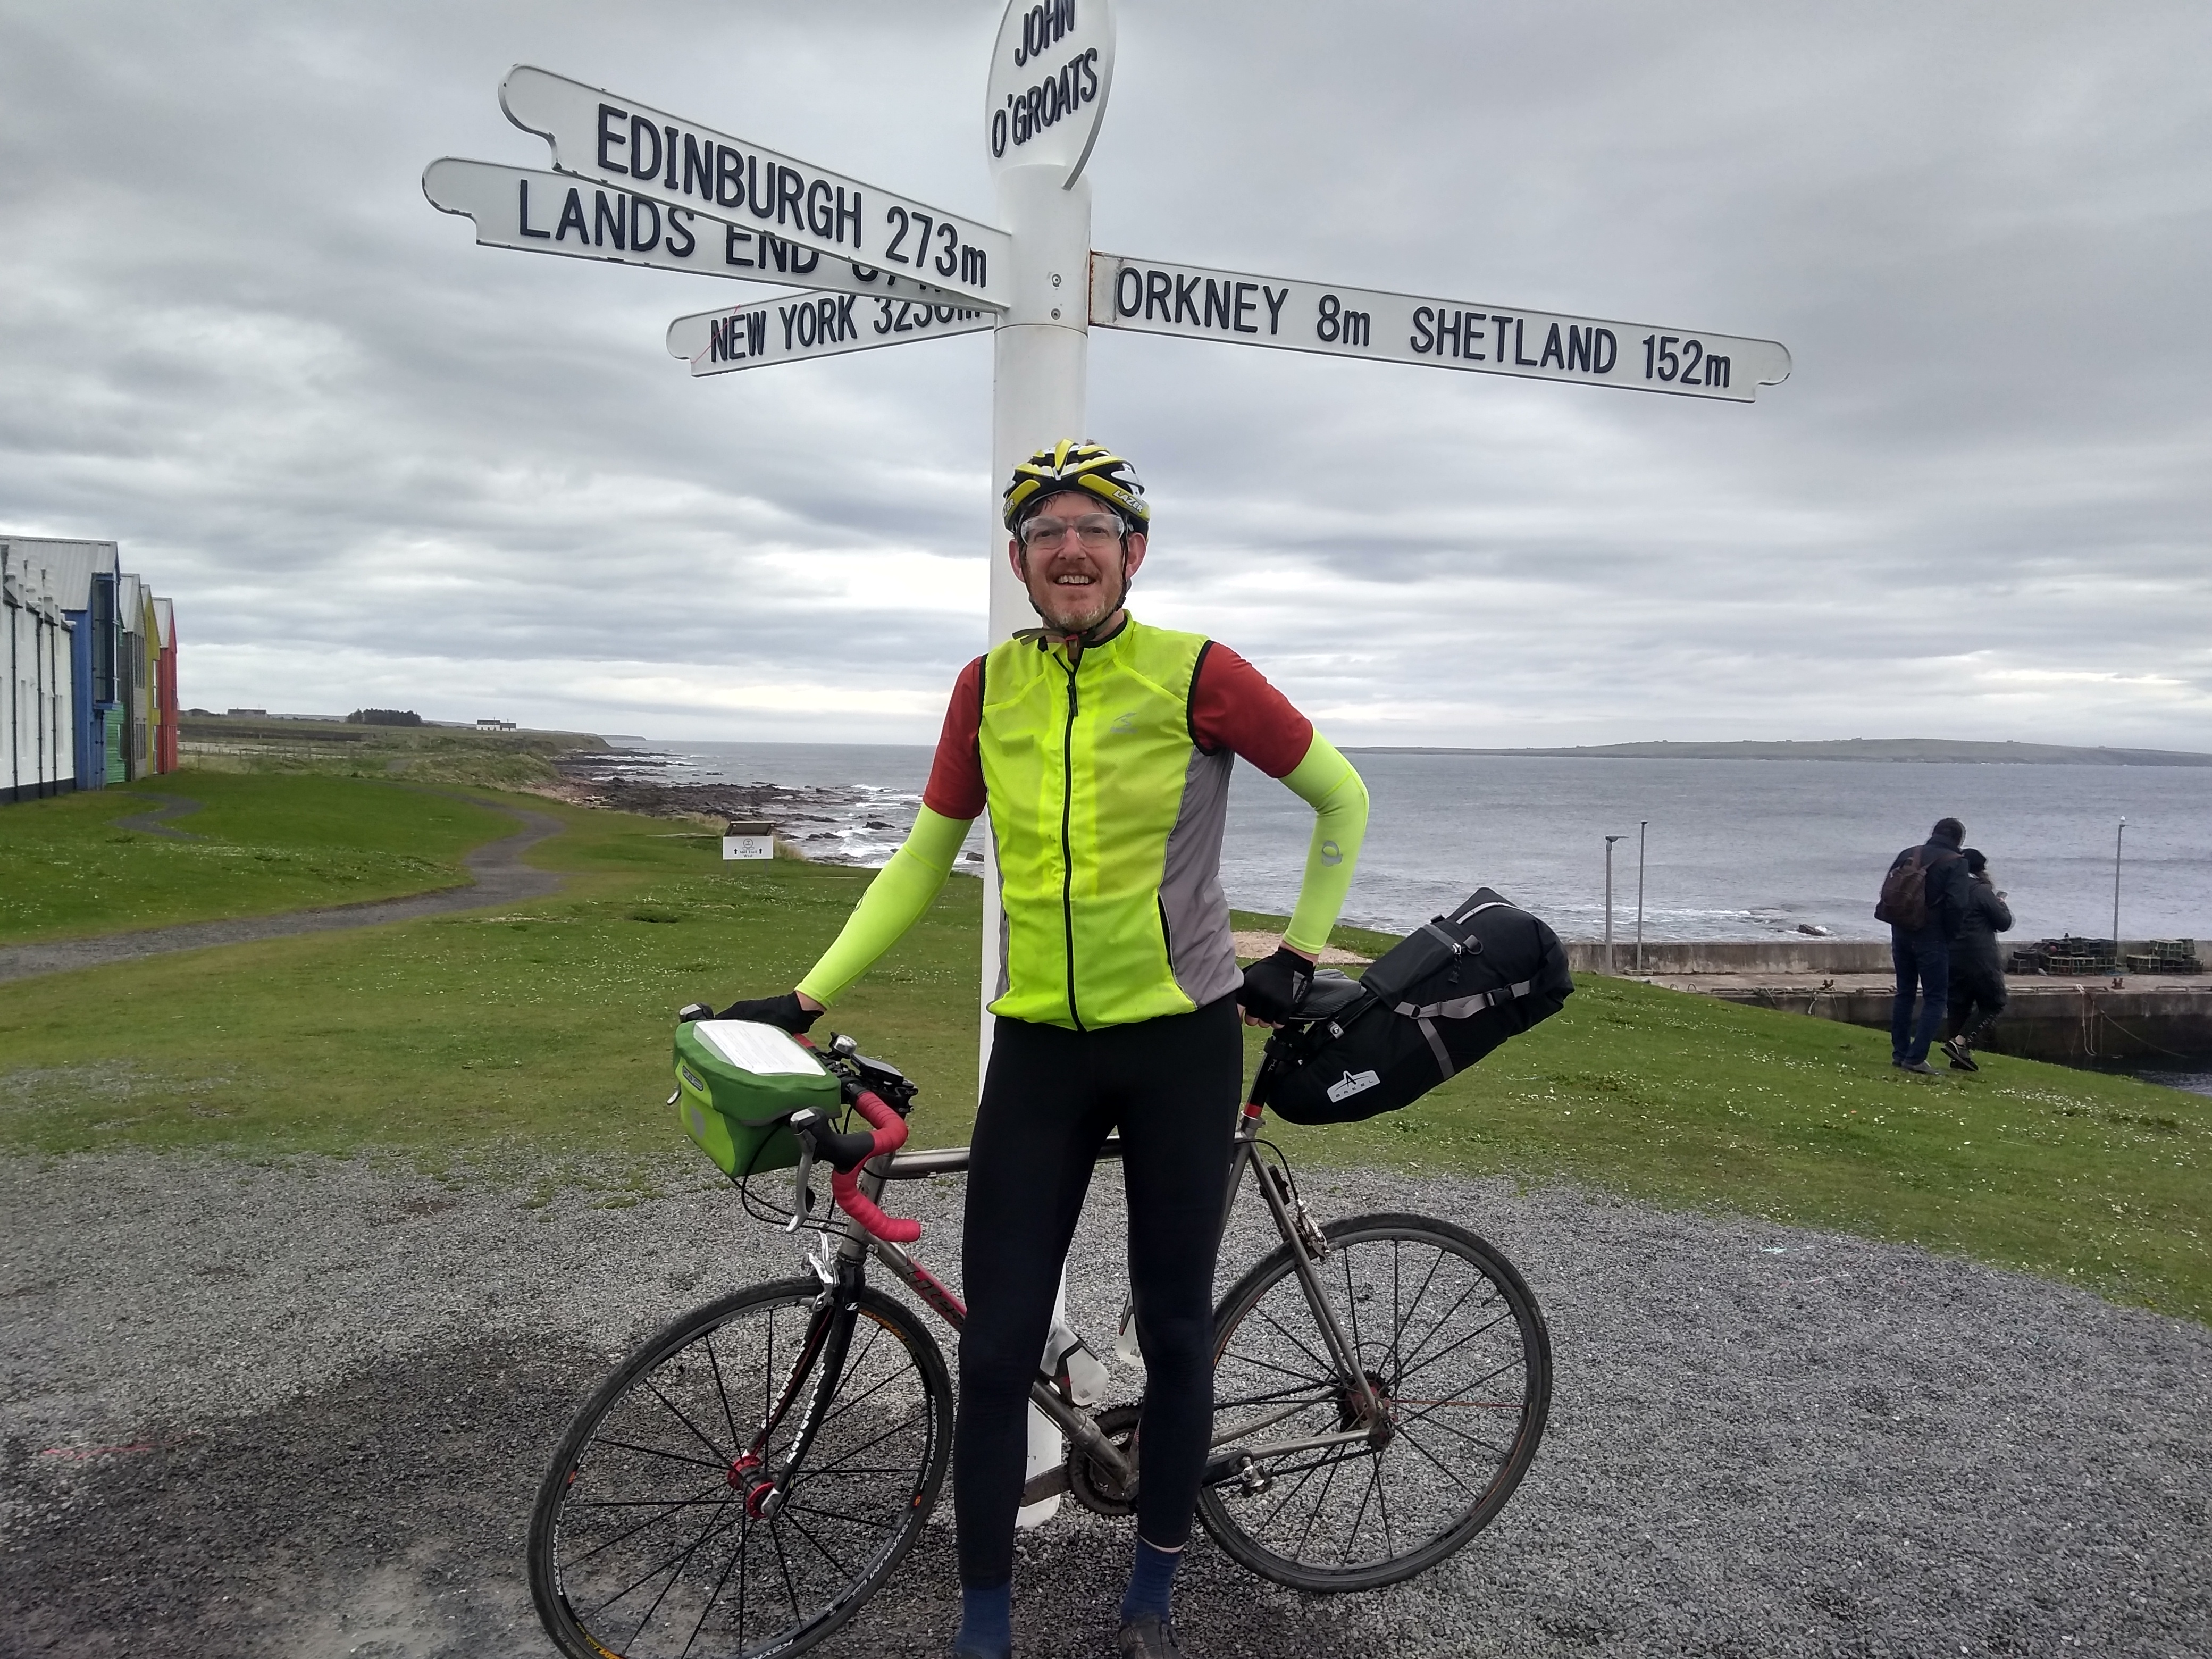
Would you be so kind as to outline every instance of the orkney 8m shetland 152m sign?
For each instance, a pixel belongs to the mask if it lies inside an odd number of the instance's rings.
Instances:
[[[502,106],[514,124],[548,139],[556,167],[833,256],[932,284],[996,309],[1006,308],[1011,291],[1011,240],[1006,233],[540,69],[521,64],[510,71],[500,91]]]
[[[1523,377],[1742,402],[1753,401],[1759,386],[1779,383],[1791,372],[1790,354],[1778,342],[1479,303],[1259,276],[1096,253],[1092,260],[1091,317],[1092,325]]]
[[[1046,0],[1026,5],[1017,1],[1006,14],[994,46],[985,102],[986,148],[995,172],[1015,167],[1047,166],[1060,169],[1063,188],[1080,176],[1098,133],[1112,80],[1115,45],[1114,17],[1107,0]]]

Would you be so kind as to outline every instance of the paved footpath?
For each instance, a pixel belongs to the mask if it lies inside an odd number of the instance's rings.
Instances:
[[[374,926],[462,910],[538,899],[560,890],[562,877],[521,863],[524,852],[562,830],[562,822],[550,815],[465,797],[453,797],[508,817],[522,826],[516,833],[479,847],[463,858],[470,884],[434,892],[261,916],[201,922],[78,939],[0,947],[0,983],[156,955],[282,937]],[[189,834],[152,821],[173,818],[198,809],[198,803],[176,797],[176,805],[118,821],[126,827],[184,839]]]
[[[2212,1644],[2212,1332],[2042,1281],[1901,1248],[1751,1220],[1660,1212],[1560,1188],[1311,1170],[1304,1187],[1325,1218],[1392,1208],[1453,1216],[1506,1249],[1544,1300],[1558,1362],[1552,1423],[1529,1477],[1497,1522],[1449,1561],[1409,1583],[1364,1595],[1308,1597],[1255,1580],[1199,1538],[1178,1600],[1191,1659],[1459,1659],[1462,1656],[2080,1656],[2202,1659]],[[0,1654],[185,1659],[489,1659],[549,1655],[521,1578],[526,1510],[560,1429],[617,1353],[685,1306],[798,1266],[792,1243],[751,1222],[703,1163],[655,1165],[659,1195],[630,1204],[621,1170],[513,1168],[457,1184],[368,1159],[262,1164],[143,1153],[0,1160]],[[1105,1655],[1131,1528],[1072,1509],[1020,1544],[1016,1636],[1024,1659]],[[942,1658],[957,1614],[947,1504],[915,1553],[824,1659]],[[1121,1297],[1119,1180],[1103,1177],[1073,1252],[1072,1310],[1084,1329],[1109,1331]],[[949,1180],[895,1189],[927,1225],[919,1254],[951,1268],[960,1187]],[[1240,1267],[1261,1247],[1245,1205],[1225,1255]]]

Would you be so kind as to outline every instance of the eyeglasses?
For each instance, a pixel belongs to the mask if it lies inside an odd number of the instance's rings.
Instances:
[[[1072,529],[1086,549],[1101,550],[1118,542],[1124,532],[1121,520],[1110,515],[1098,514],[1072,523],[1040,516],[1025,521],[1020,527],[1018,535],[1024,546],[1031,549],[1060,545]]]

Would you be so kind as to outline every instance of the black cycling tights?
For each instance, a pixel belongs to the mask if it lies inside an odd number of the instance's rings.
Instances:
[[[962,1338],[954,1464],[959,1561],[963,1584],[981,1589],[1008,1582],[1025,1459],[1029,1389],[1038,1370],[1061,1268],[1092,1172],[1092,1157],[1109,1130],[1119,1127],[1127,1200],[1129,1269],[1147,1378],[1142,1419],[1139,1535],[1168,1548],[1187,1541],[1210,1437],[1212,1410],[1211,1295],[1241,1083],[1241,1028],[1232,997],[1188,1014],[1086,1032],[999,1018],[976,1123],[967,1189],[962,1271],[969,1314]]]

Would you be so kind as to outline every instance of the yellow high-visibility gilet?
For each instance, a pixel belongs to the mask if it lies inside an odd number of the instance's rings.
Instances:
[[[1218,864],[1233,755],[1200,750],[1191,730],[1191,690],[1207,642],[1202,636],[1150,627],[1131,619],[1111,638],[1083,649],[1073,661],[1060,640],[1015,639],[992,649],[984,660],[979,739],[1002,903],[1000,978],[993,1012],[1030,1022],[1087,1030],[1186,1012],[1236,991],[1240,981]]]

